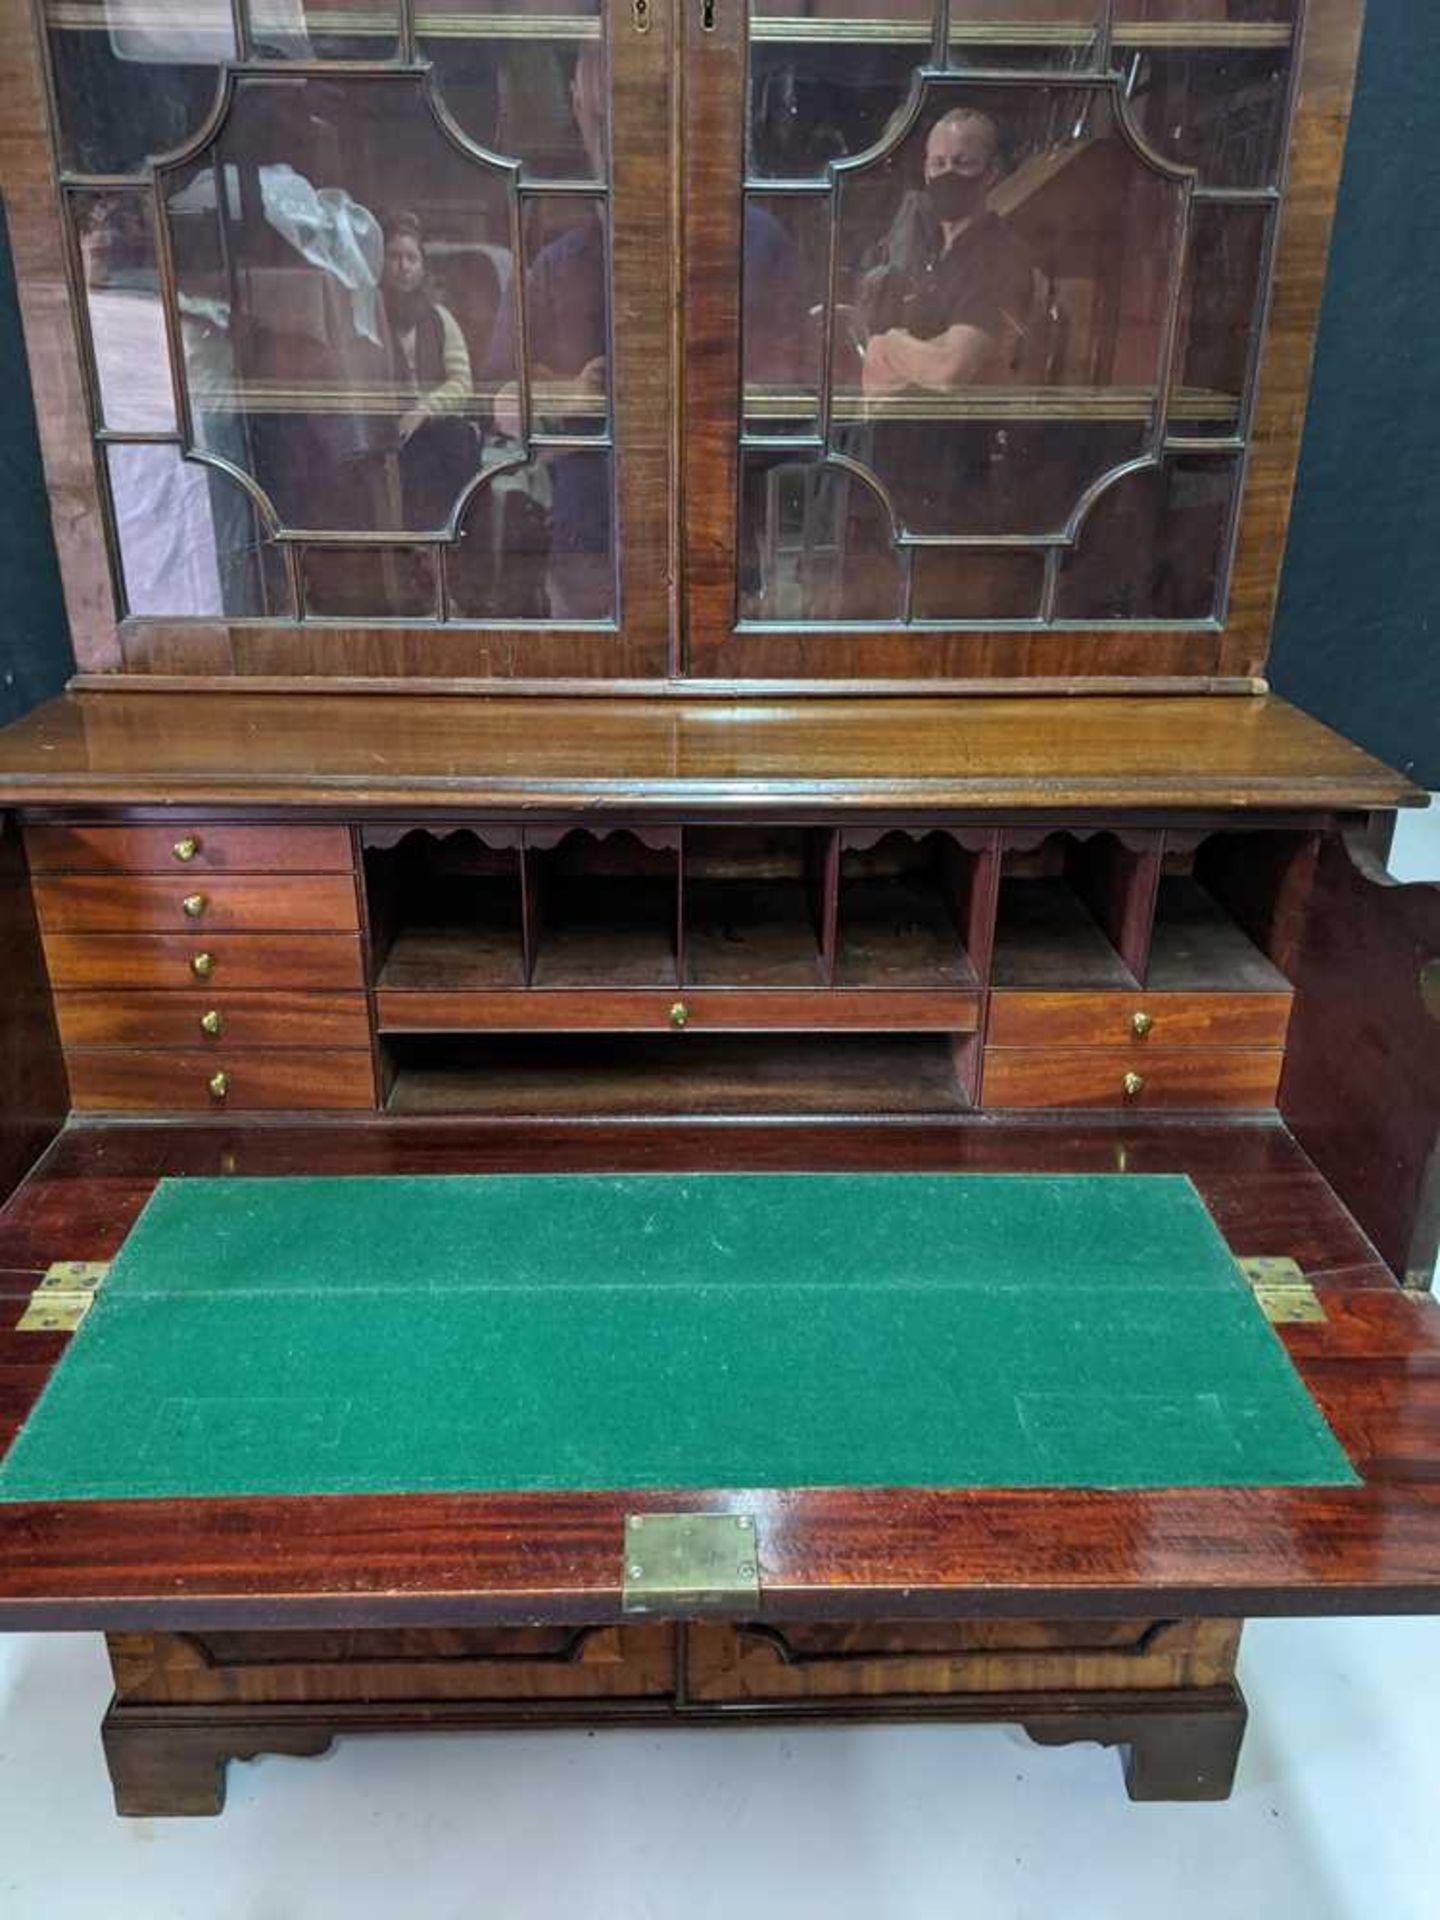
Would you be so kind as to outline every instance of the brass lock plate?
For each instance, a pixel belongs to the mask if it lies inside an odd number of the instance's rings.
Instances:
[[[1313,1286],[1305,1280],[1298,1263],[1287,1257],[1238,1257],[1237,1262],[1267,1320],[1274,1324],[1323,1323],[1328,1317]]]
[[[759,1603],[759,1560],[757,1527],[751,1515],[730,1513],[645,1513],[626,1517],[622,1589],[624,1610],[629,1613],[754,1612]]]
[[[96,1293],[108,1272],[110,1263],[66,1261],[52,1264],[37,1287],[16,1326],[18,1332],[74,1332],[88,1314]]]

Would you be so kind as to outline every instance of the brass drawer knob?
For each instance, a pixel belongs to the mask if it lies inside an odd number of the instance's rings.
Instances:
[[[217,1009],[209,1009],[200,1016],[199,1024],[203,1033],[212,1036],[217,1036],[222,1033],[224,1025],[223,1014]]]
[[[172,852],[175,859],[183,864],[187,864],[193,860],[200,850],[201,843],[198,837],[186,835],[172,844]]]
[[[190,970],[197,977],[203,979],[207,978],[212,974],[215,962],[212,954],[207,951],[203,951],[194,955],[190,961]]]
[[[230,1087],[229,1075],[221,1069],[209,1078],[207,1085],[211,1097],[218,1102],[226,1099]]]
[[[187,918],[198,919],[203,915],[208,904],[207,896],[202,893],[195,893],[185,897],[182,901],[182,909]]]
[[[668,1019],[672,1027],[679,1029],[686,1026],[690,1014],[684,1001],[677,1001],[669,1008]]]
[[[1144,1039],[1151,1031],[1154,1023],[1153,1018],[1148,1012],[1138,1011],[1133,1014],[1131,1023],[1133,1033],[1137,1038]]]
[[[1132,1100],[1138,1097],[1144,1089],[1145,1082],[1143,1076],[1133,1071],[1129,1071],[1123,1076],[1122,1087],[1126,1099]]]

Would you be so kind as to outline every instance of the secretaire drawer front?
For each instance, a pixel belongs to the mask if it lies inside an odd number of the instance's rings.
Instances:
[[[465,992],[382,989],[377,995],[378,1025],[395,1032],[491,1031],[652,1032],[679,1031],[822,1032],[975,1031],[979,1016],[978,992],[904,993],[835,991],[826,989],[764,992],[684,990],[589,992],[543,989]]]
[[[1267,1048],[1283,1046],[1292,1002],[1289,993],[1024,992],[999,990],[992,996],[989,1027],[990,1043],[1006,1047],[1156,1047]]]
[[[188,824],[179,816],[174,823],[152,826],[74,825],[30,826],[25,835],[31,873],[177,873],[239,872],[342,873],[352,870],[350,831],[344,826]]]
[[[66,1048],[145,1047],[181,1047],[210,1051],[230,1047],[369,1049],[370,1033],[366,997],[360,992],[313,993],[285,989],[262,993],[60,991],[53,997],[61,1038]]]
[[[362,1052],[248,1052],[236,1049],[215,1053],[72,1049],[66,1054],[72,1101],[78,1110],[158,1112],[367,1109],[376,1103],[370,1055]]]
[[[364,984],[360,944],[356,934],[212,934],[198,931],[189,935],[47,934],[44,943],[52,985],[57,988],[198,988],[269,989],[285,987],[311,989],[360,989]]]
[[[1275,1104],[1283,1055],[1280,1051],[1244,1049],[1162,1049],[1138,1052],[1073,1049],[988,1048],[985,1055],[982,1099],[985,1109],[1269,1109]]]
[[[281,932],[355,931],[359,924],[354,882],[348,874],[298,876],[221,876],[196,880],[189,876],[120,876],[78,875],[36,879],[33,893],[42,930],[47,933],[113,933],[156,931]]]

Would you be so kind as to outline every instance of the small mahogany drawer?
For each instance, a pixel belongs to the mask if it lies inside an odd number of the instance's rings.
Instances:
[[[228,871],[310,873],[349,873],[353,865],[349,829],[340,825],[317,826],[201,824],[189,825],[179,816],[173,823],[151,826],[77,825],[30,826],[25,837],[31,873],[204,873]]]
[[[239,932],[354,932],[359,925],[355,886],[349,874],[297,876],[221,876],[196,882],[181,876],[67,876],[36,879],[32,888],[43,933],[120,933],[154,931]]]
[[[210,1051],[240,1047],[369,1049],[370,1037],[367,1003],[363,992],[308,993],[289,989],[259,993],[57,991],[53,998],[62,1042],[68,1048],[139,1047],[180,1047]]]
[[[285,987],[305,989],[363,988],[364,980],[359,938],[354,934],[211,934],[197,931],[188,935],[48,934],[43,942],[53,988],[198,988],[268,989]]]
[[[378,1027],[388,1031],[436,1032],[639,1031],[917,1031],[974,1032],[979,1024],[978,992],[908,992],[823,990],[725,991],[676,989],[584,992],[546,989],[479,991],[381,990],[376,997]]]
[[[203,1051],[135,1051],[75,1049],[65,1055],[72,1103],[77,1110],[168,1112],[310,1109],[370,1109],[376,1104],[371,1056],[364,1052],[278,1052],[233,1050]]]
[[[1115,1108],[1142,1110],[1173,1109],[1267,1109],[1274,1106],[1284,1054],[1278,1050],[1185,1048],[1121,1051],[986,1047],[982,1099],[984,1109]]]
[[[1288,993],[1213,992],[1209,993],[1060,991],[1039,992],[999,990],[992,995],[988,1034],[991,1044],[1006,1047],[1157,1047],[1270,1048],[1283,1046],[1293,997]]]

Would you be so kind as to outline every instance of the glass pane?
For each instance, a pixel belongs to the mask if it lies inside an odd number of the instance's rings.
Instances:
[[[1224,554],[1239,468],[1233,459],[1182,455],[1120,481],[1098,501],[1083,527],[1076,551],[1062,564],[1056,610],[1058,619],[1147,621],[1202,620],[1217,615]]]
[[[1257,323],[1270,212],[1265,206],[1196,202],[1192,208],[1189,263],[1182,297],[1178,384],[1170,408],[1169,432],[1188,437],[1238,434],[1242,421]]]
[[[130,614],[169,617],[294,617],[284,562],[242,488],[206,464],[184,459],[177,448],[168,445],[110,446],[106,457],[126,609]]]
[[[1290,64],[1288,38],[1279,46],[1251,43],[1168,47],[1145,43],[1127,51],[1120,36],[1116,50],[1126,55],[1124,93],[1130,118],[1143,138],[1168,162],[1196,168],[1202,185],[1219,188],[1254,188],[1274,185],[1279,173]]]
[[[420,547],[305,546],[302,565],[307,613],[316,617],[434,619],[436,611],[435,549]]]
[[[525,262],[524,305],[532,432],[604,435],[608,424],[608,321],[607,208],[599,197],[546,194],[526,197],[522,244]],[[514,339],[515,305],[505,308],[496,329],[490,364],[496,380],[503,380],[505,366],[518,364]],[[494,415],[497,426],[514,438],[519,424],[514,394],[500,393]]]
[[[176,425],[164,307],[161,296],[150,197],[146,192],[80,192],[68,198],[79,241],[91,342],[99,393],[102,424],[113,431],[174,433]]]
[[[198,0],[183,7],[156,6],[152,0],[49,0],[45,10],[58,114],[58,140],[62,169],[79,174],[141,174],[146,158],[183,147],[193,139],[216,103],[220,63],[234,57],[234,38],[229,0]]]
[[[741,498],[739,618],[748,621],[782,622],[897,621],[903,616],[903,571],[883,505],[870,487],[841,468],[753,452],[744,461]]]
[[[363,7],[345,10],[301,0],[248,0],[251,45],[255,58],[264,59],[381,61],[396,57],[399,43],[398,9],[393,0],[365,0]]]
[[[829,242],[829,200],[825,195],[746,195],[743,241],[743,346],[746,431],[767,435],[815,432],[818,428]]]
[[[480,468],[484,443],[482,401],[475,391],[472,343],[490,343],[498,294],[493,252],[509,231],[508,186],[503,173],[458,151],[429,113],[420,82],[410,76],[291,80],[238,75],[233,108],[204,160],[167,176],[166,203],[181,307],[196,323],[186,341],[186,370],[196,441],[255,476],[285,527],[322,531],[443,531],[463,490]]]
[[[1182,189],[1139,158],[1116,126],[1107,90],[932,85],[914,127],[890,154],[841,176],[838,201],[839,303],[832,324],[832,443],[870,470],[891,498],[899,525],[924,534],[1043,534],[1063,531],[1089,487],[1149,445],[1162,377],[1171,278],[1175,268]]]
[[[1039,616],[1044,578],[1044,555],[1033,551],[998,551],[969,548],[918,548],[913,551],[914,576],[911,613],[913,619],[976,622],[1033,621]]]
[[[454,618],[484,621],[601,621],[614,619],[616,606],[615,557],[612,518],[613,467],[608,450],[549,452],[529,465],[496,471],[471,499],[458,545],[444,554],[451,614]]]
[[[606,178],[606,99],[598,1],[556,9],[557,18],[534,17],[512,2],[473,12],[418,14],[420,56],[432,62],[443,106],[464,134],[491,152],[519,160],[524,178],[598,181]]]

